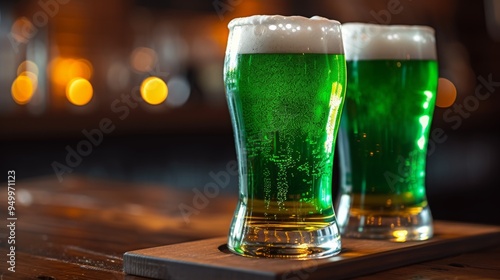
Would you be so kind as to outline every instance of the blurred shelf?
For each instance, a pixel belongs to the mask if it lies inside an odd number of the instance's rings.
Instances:
[[[111,110],[96,110],[90,113],[84,112],[48,112],[38,116],[25,113],[11,114],[0,116],[0,140],[7,140],[24,139],[28,138],[41,139],[81,136],[84,129],[88,131],[99,128],[102,121],[107,118],[106,122],[111,122],[110,126],[115,128],[108,134],[120,135],[134,133],[202,133],[222,131],[230,131],[231,125],[229,113],[225,105],[214,105],[190,104],[179,108],[164,108],[159,110],[149,111],[141,107],[130,109],[127,115],[123,110],[118,113]]]

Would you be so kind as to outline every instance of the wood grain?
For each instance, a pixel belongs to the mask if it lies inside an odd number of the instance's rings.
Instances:
[[[0,231],[0,280],[19,279],[130,279],[123,272],[122,256],[124,252],[138,248],[171,244],[218,236],[226,234],[236,201],[222,196],[212,202],[197,215],[191,216],[188,224],[184,221],[178,210],[179,203],[191,203],[193,194],[166,186],[102,180],[73,176],[69,176],[61,183],[54,178],[39,178],[32,180],[18,180],[16,189],[18,198],[16,205],[17,214],[16,237],[16,272],[12,273],[7,270],[7,247],[5,226],[7,198],[4,192],[0,193],[0,221],[2,221]]]
[[[248,258],[239,256],[229,253],[225,247],[226,238],[224,237],[139,250],[125,253],[124,258],[124,271],[129,274],[161,279],[179,280],[184,279],[243,279],[247,280],[266,279],[306,279],[337,279],[342,279],[355,277],[407,265],[435,259],[497,245],[500,245],[500,227],[445,222],[438,220],[435,224],[435,237],[428,241],[399,243],[377,240],[343,239],[343,250],[340,255],[327,259],[303,261],[291,260]]]

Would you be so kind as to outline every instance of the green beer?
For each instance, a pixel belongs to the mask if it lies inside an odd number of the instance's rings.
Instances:
[[[435,92],[437,80],[428,77],[437,77],[437,61],[418,61],[374,60],[372,61],[351,61],[347,63],[349,85],[347,94],[344,126],[347,134],[350,148],[347,156],[351,158],[352,208],[352,215],[365,215],[378,212],[385,215],[397,215],[413,212],[420,212],[427,204],[425,193],[425,182],[426,144],[435,101]],[[401,72],[406,73],[403,77]]]
[[[383,58],[369,56],[347,60],[348,83],[345,106],[341,124],[341,135],[339,140],[341,157],[341,192],[339,198],[339,223],[342,233],[350,237],[378,238],[399,241],[428,239],[432,234],[432,220],[426,197],[425,184],[425,176],[427,144],[435,103],[438,75],[437,61],[433,59]],[[371,36],[388,36],[384,33]],[[409,31],[392,30],[393,33]]]
[[[338,53],[310,53],[298,52],[268,53],[240,53],[225,56],[225,76],[226,92],[234,130],[236,147],[240,171],[240,185],[239,200],[229,235],[228,244],[229,249],[241,255],[292,258],[324,257],[337,253],[340,248],[340,238],[332,205],[332,193],[331,188],[333,157],[336,136],[340,120],[340,115],[344,99],[345,78],[345,56]]]
[[[235,129],[240,131],[236,139],[237,143],[245,150],[242,156],[247,165],[246,179],[248,196],[252,198],[251,204],[245,206],[253,213],[251,222],[260,223],[283,223],[290,227],[325,227],[334,221],[332,205],[331,184],[333,157],[333,134],[338,126],[338,105],[334,107],[330,106],[330,99],[342,101],[342,89],[345,84],[345,76],[340,69],[345,67],[344,55],[326,54],[239,54],[236,69],[226,75],[230,81],[227,87],[227,95],[231,112],[237,119]]]

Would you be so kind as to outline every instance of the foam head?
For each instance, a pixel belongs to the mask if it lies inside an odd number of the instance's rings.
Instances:
[[[341,26],[339,22],[316,16],[311,18],[307,18],[299,16],[282,16],[278,15],[268,16],[259,15],[233,19],[229,24],[230,33],[226,53],[318,53],[343,54],[343,48],[341,32]]]
[[[383,25],[360,23],[347,23],[342,25],[342,31],[344,42],[346,60],[365,60],[388,59],[411,60],[432,60],[437,59],[435,43],[434,31],[431,27],[423,26],[393,25]]]

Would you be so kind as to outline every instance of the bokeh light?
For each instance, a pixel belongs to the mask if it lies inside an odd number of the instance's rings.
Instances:
[[[68,70],[70,76],[75,77],[80,77],[88,80],[92,77],[93,71],[93,67],[91,63],[88,60],[80,58],[81,59],[76,59],[72,61]]]
[[[39,70],[37,65],[32,61],[28,60],[24,60],[26,61],[21,62],[17,69],[17,75],[21,75],[21,73],[28,72],[30,72],[36,75],[40,74],[39,73]]]
[[[144,47],[139,47],[135,49],[134,49],[130,57],[130,61],[131,65],[136,71],[143,72],[149,72],[153,70],[158,60],[158,58],[157,54],[153,49]]]
[[[13,82],[11,88],[11,93],[14,100],[17,104],[23,105],[28,103],[31,99],[33,95],[35,87],[33,82],[31,78],[29,76],[21,75],[20,74]]]
[[[24,71],[24,72],[19,73],[18,77],[24,76],[28,77],[31,81],[33,88],[33,94],[36,91],[38,83],[38,76],[32,72],[28,71]]]
[[[152,76],[145,79],[142,83],[140,89],[141,95],[144,100],[148,103],[152,105],[157,105],[163,102],[167,98],[168,94],[168,88],[164,81],[157,77]]]
[[[26,44],[36,31],[36,28],[27,17],[20,17],[15,20],[11,28],[11,33],[10,33],[17,42],[20,42]]]
[[[166,101],[167,104],[173,107],[179,107],[185,104],[189,98],[191,92],[191,88],[189,83],[186,78],[178,76],[179,77],[173,77],[169,79],[168,83],[169,95]]]
[[[64,58],[58,57],[51,61],[50,66],[52,77],[54,83],[60,86],[67,86],[68,82],[75,78],[82,78],[88,80],[92,77],[93,71],[93,66],[88,60],[79,58]]]
[[[90,102],[93,96],[93,89],[91,83],[87,79],[81,78],[75,78],[69,82],[66,88],[66,96],[69,101],[74,105],[81,106],[85,105]]]
[[[439,78],[438,83],[438,89],[436,102],[436,106],[443,108],[445,108],[449,107],[455,102],[457,95],[457,90],[454,84],[449,80],[445,78]]]

